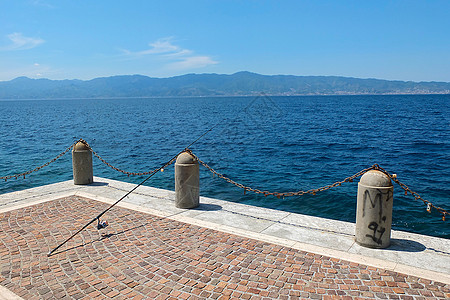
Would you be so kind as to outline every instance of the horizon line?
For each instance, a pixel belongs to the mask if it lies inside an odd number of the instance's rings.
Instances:
[[[272,77],[280,76],[299,77],[332,77],[352,79],[369,80],[375,80],[395,82],[402,82],[425,83],[450,83],[450,81],[415,81],[411,80],[389,79],[383,79],[371,77],[364,78],[362,77],[345,76],[335,75],[303,75],[281,74],[274,74],[270,75],[264,74],[248,71],[238,71],[230,74],[224,73],[188,73],[184,74],[165,77],[153,77],[148,75],[138,74],[121,74],[105,76],[100,76],[89,79],[80,79],[76,78],[70,79],[60,79],[38,78],[31,78],[27,76],[19,76],[9,80],[0,80],[0,83],[8,82],[23,78],[34,80],[66,81],[89,81],[97,79],[117,77],[127,77],[138,76],[145,77],[153,79],[167,79],[186,76],[193,75],[209,75],[228,76],[232,76],[241,73],[246,73],[263,76]]]

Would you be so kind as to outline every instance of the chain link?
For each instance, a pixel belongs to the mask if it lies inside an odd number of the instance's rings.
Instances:
[[[350,182],[371,170],[379,170],[385,174],[405,191],[405,195],[410,194],[417,200],[422,200],[427,206],[427,211],[431,213],[431,209],[435,209],[442,214],[442,220],[445,221],[448,213],[445,209],[435,206],[429,201],[422,198],[418,193],[414,192],[407,186],[398,180],[396,175],[391,174],[377,164],[375,164],[368,168],[364,169],[357,173],[340,181],[335,182],[335,183],[314,189],[307,190],[305,191],[301,190],[293,192],[274,192],[252,188],[248,186],[246,186],[231,179],[218,172],[211,167],[195,155],[192,151],[188,150],[188,151],[195,159],[215,176],[224,180],[240,188],[244,189],[244,194],[248,191],[258,194],[262,194],[265,196],[271,195],[280,198],[295,196],[301,196],[307,194],[315,195],[317,193],[342,185],[343,183]]]
[[[314,189],[307,190],[305,191],[301,190],[293,192],[274,192],[252,188],[236,182],[220,173],[215,170],[191,152],[189,153],[201,164],[216,176],[240,188],[244,189],[244,194],[248,191],[253,192],[259,194],[264,194],[264,196],[272,195],[278,197],[276,198],[281,198],[295,196],[301,196],[307,194],[315,195],[316,193],[327,190],[340,185],[347,182],[352,182],[356,178],[361,176],[368,171],[376,168],[375,165],[361,171],[357,173],[352,176],[348,177],[341,181],[336,182],[332,184],[321,187]]]
[[[140,176],[152,174],[160,170],[160,168],[157,168],[151,171],[143,172],[132,172],[126,171],[116,167],[108,162],[104,159],[96,152],[92,149],[92,148],[85,140],[81,139],[78,141],[81,142],[88,147],[91,152],[102,162],[109,167],[116,171],[120,172],[129,176]],[[177,160],[175,156],[166,166],[172,165],[175,160]]]
[[[445,221],[446,217],[449,213],[444,209],[434,205],[429,201],[423,198],[417,193],[413,191],[406,185],[398,180],[396,175],[390,173],[376,164],[340,181],[335,182],[335,183],[314,189],[305,190],[301,190],[293,192],[275,192],[253,188],[243,185],[220,173],[215,170],[193,153],[190,149],[185,150],[195,159],[215,176],[224,180],[229,183],[234,185],[244,190],[244,195],[248,191],[267,196],[275,196],[278,198],[282,198],[294,196],[301,196],[307,194],[315,195],[315,194],[335,187],[340,186],[344,183],[351,182],[371,170],[378,170],[387,175],[390,179],[396,183],[405,191],[405,195],[411,194],[416,200],[420,200],[427,206],[426,210],[430,213],[433,208],[442,214],[442,220]],[[34,169],[18,174],[6,176],[1,176],[0,179],[7,181],[8,179],[21,177],[25,178],[26,176],[43,168],[54,162],[69,151],[79,142],[83,143],[98,159],[109,167],[128,176],[139,176],[152,174],[160,170],[159,168],[146,172],[131,172],[120,169],[111,164],[104,159],[96,152],[92,148],[85,140],[79,139],[50,161]],[[164,166],[166,167],[174,163],[177,157],[175,157]],[[161,169],[162,172],[165,169]]]
[[[49,165],[54,162],[58,159],[64,155],[74,147],[76,143],[77,143],[82,140],[80,140],[75,142],[65,150],[58,155],[54,158],[46,163],[34,169],[18,174],[5,176],[1,176],[0,179],[6,180],[5,181],[5,182],[9,179],[14,178],[16,179],[23,176],[23,178],[32,173],[38,171],[43,168]]]
[[[377,165],[376,169],[382,172],[387,175],[390,179],[399,185],[405,192],[405,196],[409,194],[408,193],[412,195],[416,200],[420,200],[427,206],[426,209],[430,214],[432,209],[434,209],[438,211],[438,212],[442,214],[442,220],[445,221],[446,217],[449,213],[444,209],[440,207],[434,205],[429,201],[425,199],[424,199],[417,193],[413,191],[406,185],[398,180],[396,175],[391,174],[384,169]]]

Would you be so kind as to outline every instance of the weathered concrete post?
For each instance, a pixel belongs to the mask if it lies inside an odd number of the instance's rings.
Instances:
[[[82,142],[78,142],[74,147],[72,151],[73,172],[74,184],[77,185],[83,185],[93,183],[93,173],[92,154],[89,148]]]
[[[181,208],[194,208],[199,206],[199,165],[197,160],[191,155],[187,152],[182,152],[177,158],[175,165],[175,186],[176,198],[175,203],[176,207]]]
[[[389,177],[381,171],[376,170],[372,170],[367,172],[362,176],[358,185],[357,205],[356,226],[356,242],[363,246],[373,248],[387,248],[390,244],[390,240],[392,220],[393,198],[393,185]]]

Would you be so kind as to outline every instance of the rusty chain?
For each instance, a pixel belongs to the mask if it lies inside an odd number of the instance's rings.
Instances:
[[[90,145],[84,140],[80,138],[79,142],[81,142],[87,147],[88,147],[91,152],[102,162],[109,167],[115,170],[116,171],[120,172],[129,176],[138,176],[149,175],[159,171],[159,167],[151,171],[143,172],[131,172],[120,169],[111,164],[101,157],[98,153],[94,151]],[[167,165],[167,166],[171,165],[176,160],[175,156]],[[162,172],[165,169],[161,169]]]
[[[96,152],[92,148],[88,143],[88,142],[82,139],[79,139],[66,149],[54,158],[48,162],[40,166],[28,171],[18,174],[11,175],[5,176],[0,176],[0,180],[4,180],[6,181],[9,179],[14,178],[16,179],[21,177],[25,178],[26,176],[43,168],[54,162],[58,159],[64,155],[69,151],[79,142],[83,143],[98,159],[108,166],[117,171],[127,175],[137,176],[148,175],[160,170],[158,169],[146,172],[131,172],[125,171],[114,166],[109,163],[105,160]],[[171,165],[177,158],[173,158],[167,166]]]
[[[317,193],[342,185],[343,183],[350,182],[371,170],[378,170],[387,175],[390,179],[396,183],[405,191],[405,195],[411,194],[416,200],[420,200],[427,206],[426,209],[429,213],[433,208],[442,214],[442,220],[445,221],[446,217],[449,213],[444,209],[434,205],[429,201],[423,198],[417,193],[413,191],[406,185],[398,180],[396,175],[388,172],[377,164],[375,164],[368,168],[362,170],[349,177],[345,178],[344,180],[335,182],[335,183],[314,189],[310,189],[305,191],[301,190],[293,192],[273,192],[249,187],[237,182],[215,170],[188,149],[187,152],[191,155],[202,165],[207,169],[215,176],[222,179],[231,184],[243,189],[245,195],[247,191],[266,196],[275,196],[278,198],[282,198],[294,196],[301,196],[307,194],[315,195]],[[13,178],[25,177],[30,174],[39,170],[49,165],[64,155],[74,147],[79,142],[83,143],[98,159],[109,167],[128,176],[137,176],[148,175],[159,171],[159,168],[146,172],[131,172],[120,169],[111,164],[104,159],[96,152],[92,148],[85,140],[79,139],[50,161],[34,169],[18,174],[5,176],[1,176],[0,179],[6,180]],[[165,166],[168,166],[174,163],[177,157],[175,157]],[[165,169],[161,169],[162,172]]]
[[[76,141],[70,146],[69,147],[54,158],[46,163],[34,169],[18,174],[5,176],[1,176],[0,179],[6,180],[5,181],[5,182],[9,179],[13,178],[17,179],[17,178],[21,177],[25,178],[26,176],[43,168],[54,162],[61,157],[71,150],[78,141]]]
[[[444,209],[440,207],[434,205],[429,201],[425,199],[424,199],[417,193],[411,190],[408,186],[403,183],[399,181],[395,175],[391,174],[384,169],[377,165],[377,169],[385,174],[393,181],[399,185],[405,192],[405,196],[409,194],[408,193],[412,195],[416,200],[421,200],[427,207],[426,209],[430,214],[432,209],[436,210],[442,214],[442,220],[445,221],[446,217],[449,213]]]
[[[282,193],[278,192],[274,192],[252,188],[236,182],[220,173],[215,170],[191,152],[189,153],[201,164],[216,176],[240,188],[244,189],[244,195],[248,191],[253,192],[259,194],[264,194],[264,196],[272,195],[278,197],[276,198],[281,198],[295,196],[300,196],[305,194],[309,194],[314,195],[318,192],[324,191],[340,185],[346,182],[352,182],[356,178],[362,175],[368,171],[375,169],[375,165],[361,171],[357,173],[352,176],[348,177],[341,181],[336,182],[332,184],[314,189],[312,189],[305,191],[301,190],[293,192],[284,192]]]
[[[446,217],[449,213],[444,209],[434,205],[429,201],[422,198],[418,193],[414,192],[407,186],[398,180],[396,174],[391,174],[377,164],[375,164],[368,168],[364,169],[357,173],[340,181],[335,182],[335,183],[314,189],[310,189],[305,191],[301,190],[293,192],[283,192],[283,193],[257,189],[246,186],[231,179],[218,172],[208,165],[189,150],[189,152],[195,159],[215,176],[224,180],[244,190],[244,195],[248,191],[258,194],[262,194],[265,196],[271,195],[280,198],[295,196],[301,196],[307,194],[315,195],[316,193],[330,189],[343,184],[343,183],[350,182],[371,170],[379,170],[385,174],[405,191],[406,196],[409,192],[417,200],[422,200],[427,206],[427,210],[429,213],[433,209],[437,210],[438,212],[442,214],[442,220],[445,221]]]

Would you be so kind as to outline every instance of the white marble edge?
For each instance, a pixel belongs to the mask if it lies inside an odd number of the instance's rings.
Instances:
[[[14,293],[5,287],[0,285],[0,300],[23,300],[23,298]]]

